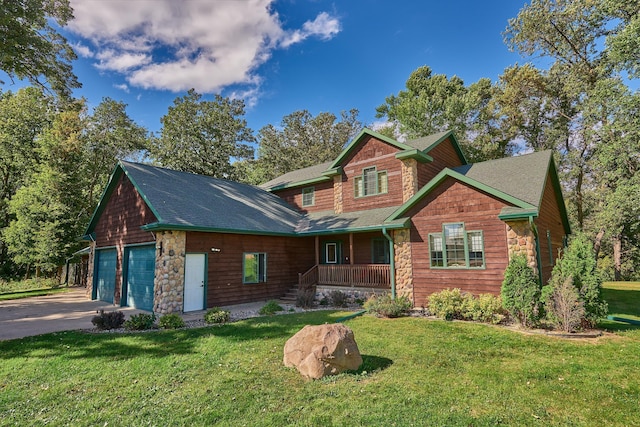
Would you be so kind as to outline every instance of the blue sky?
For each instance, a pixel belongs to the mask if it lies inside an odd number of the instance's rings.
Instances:
[[[284,115],[305,108],[315,115],[325,110],[333,113],[357,107],[362,121],[370,125],[375,122],[375,107],[383,103],[385,97],[402,89],[410,73],[421,65],[429,65],[435,73],[460,76],[468,85],[484,76],[496,80],[506,66],[526,61],[508,50],[501,37],[509,18],[514,18],[525,2],[510,0],[397,1],[369,0],[330,1],[272,0],[182,0],[71,0],[76,18],[63,31],[78,53],[79,59],[74,62],[74,70],[84,87],[73,93],[86,98],[92,108],[106,96],[128,103],[128,114],[138,123],[155,132],[161,128],[160,120],[176,97],[184,94],[191,86],[204,95],[216,93],[245,99],[247,106],[246,120],[255,132],[267,124],[278,125]],[[8,80],[2,90],[17,89]]]

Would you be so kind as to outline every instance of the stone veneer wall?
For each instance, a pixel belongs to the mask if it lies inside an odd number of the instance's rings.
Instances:
[[[396,291],[397,296],[406,296],[413,302],[413,288],[412,265],[410,233],[410,229],[400,229],[393,232],[395,258],[395,269]]]
[[[409,158],[402,160],[402,181],[403,203],[405,202],[415,195],[418,189],[417,160]]]
[[[334,213],[339,214],[343,213],[343,197],[342,175],[340,174],[333,177],[334,184],[333,189],[334,193]]]
[[[508,251],[510,260],[514,254],[523,254],[527,257],[528,265],[533,268],[536,275],[538,274],[538,268],[536,248],[536,238],[528,220],[518,220],[516,221],[506,221]]]
[[[165,231],[159,232],[156,236],[156,265],[154,285],[154,306],[153,311],[160,314],[175,313],[180,313],[183,309],[185,262],[186,232],[182,231]]]
[[[95,248],[96,244],[92,241],[90,244],[90,249],[89,253],[87,279],[86,293],[85,294],[88,299],[91,299],[93,295],[93,282],[94,268],[95,252]]]

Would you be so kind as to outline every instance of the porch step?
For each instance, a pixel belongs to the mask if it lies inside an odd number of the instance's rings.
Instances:
[[[280,299],[284,301],[290,301],[295,302],[297,299],[298,289],[298,285],[295,285],[286,292]]]

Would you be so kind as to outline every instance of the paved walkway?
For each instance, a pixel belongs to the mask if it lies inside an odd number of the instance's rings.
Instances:
[[[101,301],[87,300],[85,288],[79,288],[68,292],[46,296],[4,301],[0,301],[0,341],[68,330],[91,329],[95,326],[90,322],[98,310],[112,311],[117,310],[124,312],[127,318],[133,314],[148,312],[128,307],[122,307]],[[222,307],[231,312],[231,320],[256,316],[259,308],[265,305],[265,301]],[[203,319],[206,310],[186,313],[181,315],[186,321]]]
[[[91,320],[98,310],[121,310],[128,316],[132,314],[144,312],[133,308],[116,306],[107,302],[87,300],[85,288],[79,288],[68,292],[46,296],[4,301],[0,301],[0,340],[5,340],[67,330],[84,329],[90,329],[94,327]]]

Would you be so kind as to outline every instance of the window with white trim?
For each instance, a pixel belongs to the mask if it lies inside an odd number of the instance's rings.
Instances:
[[[243,283],[248,284],[263,283],[267,281],[266,264],[266,253],[243,253]]]
[[[431,267],[440,268],[481,268],[485,267],[483,231],[466,231],[464,223],[450,223],[448,224],[443,224],[442,233],[433,233],[429,234],[429,243],[430,263]]]
[[[302,191],[302,206],[305,207],[310,206],[314,206],[315,204],[315,188],[313,187],[309,187],[307,188],[303,188]]]
[[[388,192],[388,186],[387,171],[377,171],[376,167],[375,167],[364,168],[361,175],[354,177],[354,195],[356,198],[361,197],[379,194],[383,194]]]

